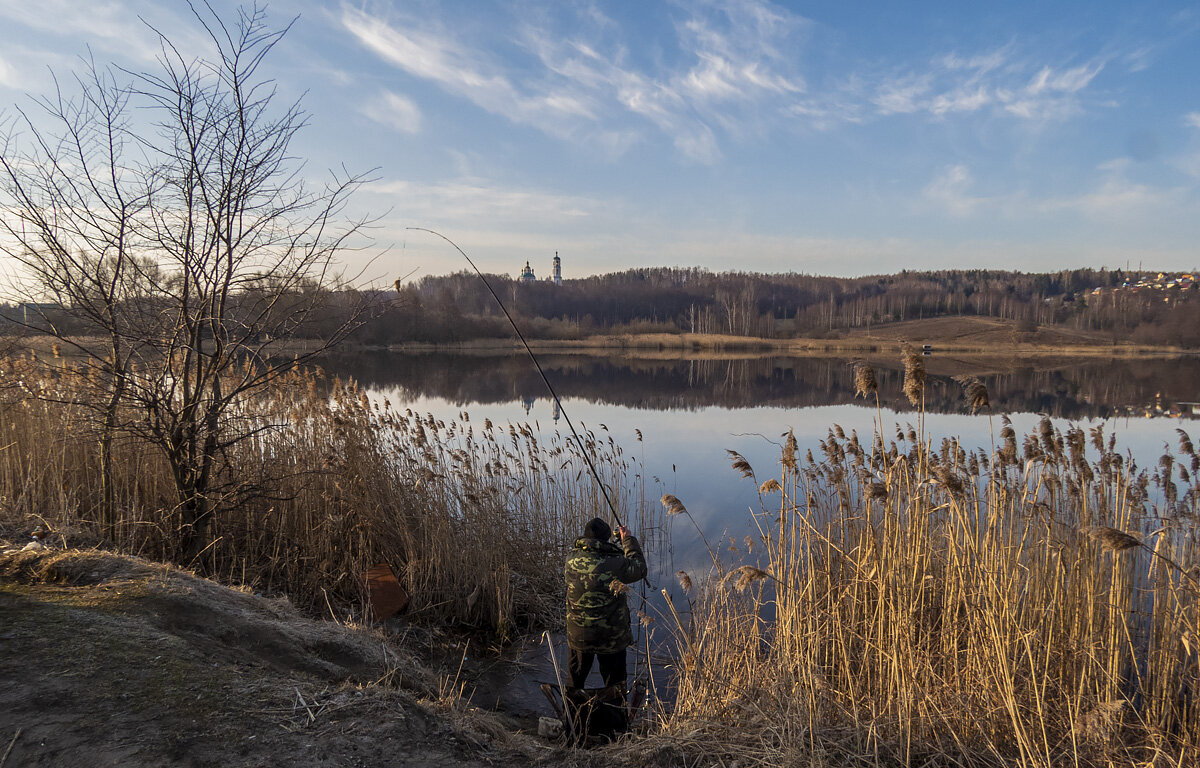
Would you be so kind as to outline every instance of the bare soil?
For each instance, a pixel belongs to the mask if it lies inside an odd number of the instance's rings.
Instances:
[[[528,724],[472,706],[461,693],[461,667],[453,677],[427,665],[428,639],[412,628],[395,634],[305,618],[283,598],[272,599],[224,587],[169,566],[93,550],[22,550],[0,541],[0,766],[35,766],[395,766],[467,768],[496,766],[616,764],[595,753],[569,750],[520,732]]]

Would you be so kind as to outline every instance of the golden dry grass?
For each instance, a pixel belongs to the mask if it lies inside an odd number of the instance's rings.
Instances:
[[[1144,471],[1119,453],[1102,429],[1057,428],[1047,420],[1020,444],[1007,423],[995,448],[970,451],[953,439],[935,447],[913,429],[872,436],[865,444],[838,428],[830,430],[819,455],[801,462],[789,438],[775,476],[757,484],[762,505],[752,518],[759,534],[735,561],[721,560],[710,574],[681,574],[695,606],[689,621],[674,622],[680,656],[676,705],[659,723],[664,738],[690,752],[741,765],[865,765],[1026,766],[1195,765],[1200,758],[1200,588],[1200,552],[1193,523],[1200,509],[1199,458],[1185,433],[1179,453]],[[735,455],[734,471],[751,478],[755,470]]]
[[[561,612],[561,559],[585,519],[607,513],[595,482],[583,467],[576,445],[555,434],[547,437],[525,424],[505,425],[471,421],[467,413],[449,421],[369,400],[352,382],[328,381],[311,372],[298,371],[238,404],[230,429],[259,429],[224,455],[225,486],[242,494],[243,500],[214,520],[209,547],[196,559],[182,560],[175,490],[166,464],[156,447],[127,434],[117,437],[114,483],[118,510],[116,522],[105,530],[100,524],[96,415],[84,406],[90,394],[86,382],[63,367],[58,373],[23,358],[0,359],[0,533],[15,537],[44,522],[66,542],[99,543],[118,550],[179,563],[225,582],[290,595],[298,604],[341,618],[365,613],[363,573],[376,563],[390,563],[412,598],[411,616],[440,624],[487,628],[505,637],[516,628],[554,623]],[[625,483],[627,460],[611,438],[587,432],[583,437],[618,506],[633,498]],[[634,520],[640,511],[634,501],[621,517]]]

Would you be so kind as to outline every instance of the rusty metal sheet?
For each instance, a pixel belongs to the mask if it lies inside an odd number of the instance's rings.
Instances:
[[[366,578],[371,614],[375,621],[383,621],[400,612],[404,611],[409,605],[410,597],[397,580],[390,566],[386,564],[379,564],[367,571]]]

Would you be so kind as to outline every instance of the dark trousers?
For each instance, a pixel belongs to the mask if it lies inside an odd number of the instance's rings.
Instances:
[[[575,688],[583,688],[593,663],[594,657],[598,659],[601,676],[606,687],[619,685],[623,692],[626,680],[626,650],[622,649],[616,652],[607,654],[599,654],[568,648],[568,662],[569,686]]]

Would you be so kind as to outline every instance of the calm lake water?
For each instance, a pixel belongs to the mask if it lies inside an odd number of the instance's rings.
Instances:
[[[855,398],[850,360],[838,358],[749,357],[729,360],[661,359],[545,353],[538,358],[577,428],[610,434],[645,470],[635,481],[653,505],[664,492],[678,495],[711,541],[732,535],[738,542],[751,532],[748,508],[756,503],[755,484],[730,468],[728,448],[743,454],[754,467],[759,482],[777,476],[782,435],[794,428],[802,452],[817,445],[835,424],[868,442],[876,416],[875,402]],[[1045,413],[1061,428],[1070,423],[1088,427],[1101,423],[1142,466],[1151,466],[1167,446],[1177,448],[1179,427],[1200,439],[1200,357],[1128,360],[1066,359],[1014,368],[966,358],[939,357],[929,356],[925,431],[937,442],[948,436],[959,437],[966,448],[991,446],[993,429],[998,439],[1001,413],[1010,416],[1019,435],[1033,430]],[[398,405],[449,420],[466,410],[473,421],[526,422],[545,435],[569,431],[527,356],[523,354],[373,353],[330,358],[326,367],[339,374],[353,376],[365,389]],[[652,562],[657,585],[672,581],[676,570],[703,568],[708,558],[693,528],[680,518],[672,518],[673,527]],[[883,421],[889,440],[897,425],[916,424],[916,414],[901,393],[902,370],[898,360],[872,359],[879,382]],[[960,386],[950,378],[963,373],[979,376],[989,389],[994,415],[969,415]]]
[[[643,471],[632,479],[648,504],[657,508],[662,493],[674,493],[684,502],[710,541],[742,540],[752,531],[748,509],[757,503],[756,484],[732,469],[726,450],[734,449],[751,461],[759,482],[778,475],[782,435],[794,428],[801,450],[814,449],[835,424],[865,440],[874,432],[875,405],[855,398],[850,360],[834,358],[749,357],[729,360],[661,359],[542,354],[538,358],[577,428],[612,437]],[[1045,413],[1061,428],[1072,422],[1088,428],[1102,422],[1142,467],[1154,464],[1166,446],[1178,446],[1177,427],[1200,439],[1200,357],[1159,360],[1062,360],[1019,367],[990,365],[984,361],[939,356],[929,356],[925,431],[937,442],[948,436],[960,437],[965,448],[989,446],[1001,427],[1000,414],[1008,414],[1019,434],[1033,430]],[[473,423],[527,423],[546,437],[570,432],[526,355],[374,353],[329,358],[325,365],[334,373],[355,378],[372,396],[449,421],[467,410]],[[473,682],[473,703],[530,719],[551,714],[536,685],[556,678],[548,653],[537,638],[529,638],[504,652],[519,664],[497,664],[494,674]],[[673,574],[678,570],[704,574],[712,564],[699,537],[685,517],[662,517],[670,531],[637,530],[646,546],[653,587],[630,603],[660,616],[665,608],[656,588],[668,587],[681,610],[687,605]],[[884,426],[890,440],[896,425],[916,424],[916,414],[901,393],[902,370],[897,359],[870,359],[877,371]],[[959,386],[950,377],[961,374],[979,375],[989,389],[995,417],[969,415]],[[655,692],[669,701],[670,671],[654,662]],[[630,678],[645,676],[645,654],[630,653]],[[672,656],[662,633],[653,634],[657,657]]]

